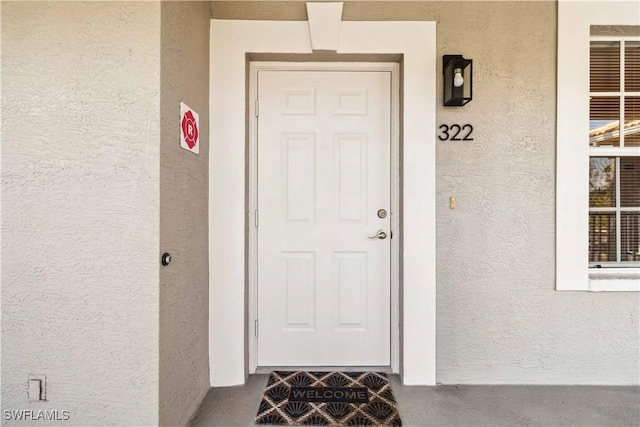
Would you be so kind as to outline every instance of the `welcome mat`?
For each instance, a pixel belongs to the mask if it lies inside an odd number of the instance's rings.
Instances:
[[[274,371],[270,377],[256,417],[256,424],[281,425],[342,426],[402,426],[401,421],[389,381],[384,373],[372,372],[303,372]]]

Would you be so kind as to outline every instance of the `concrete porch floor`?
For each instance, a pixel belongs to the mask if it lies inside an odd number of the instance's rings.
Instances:
[[[450,385],[433,387],[402,386],[398,376],[390,375],[393,391],[398,403],[403,426],[604,426],[640,426],[640,387],[596,386],[465,385],[461,386]],[[191,422],[189,427],[234,426],[252,426],[269,375],[252,375],[245,386],[214,388],[210,390]]]

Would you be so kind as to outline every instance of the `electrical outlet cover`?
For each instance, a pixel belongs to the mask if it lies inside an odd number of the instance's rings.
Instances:
[[[32,401],[46,401],[46,375],[29,375],[28,382],[28,399]]]

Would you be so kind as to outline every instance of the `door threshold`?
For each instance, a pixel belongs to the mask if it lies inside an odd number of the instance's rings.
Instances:
[[[388,374],[394,374],[390,366],[260,366],[256,368],[255,374],[269,374],[274,371],[300,371],[339,372],[380,372]]]

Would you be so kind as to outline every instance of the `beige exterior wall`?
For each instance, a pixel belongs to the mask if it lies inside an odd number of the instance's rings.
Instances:
[[[208,3],[2,2],[2,273],[2,409],[57,409],[71,412],[66,425],[172,425],[184,423],[208,387],[207,334],[208,273],[207,258],[208,107]],[[345,20],[436,20],[439,55],[459,53],[474,59],[474,100],[465,108],[438,109],[437,124],[470,123],[475,127],[473,143],[438,142],[437,151],[438,382],[445,383],[638,383],[639,309],[637,293],[558,292],[554,290],[554,220],[556,3],[550,2],[382,2],[346,2]],[[303,2],[215,2],[214,18],[302,20],[307,16]],[[178,147],[178,104],[181,99],[200,113],[202,146],[198,157]],[[47,406],[25,399],[28,374],[47,374]],[[157,258],[165,250],[173,254],[173,264],[161,270]],[[448,210],[448,197],[456,196],[459,207]],[[3,421],[7,425],[30,423]]]
[[[205,2],[162,2],[160,90],[161,131],[160,152],[160,252],[170,252],[173,258],[170,266],[160,268],[160,424],[166,426],[184,425],[193,414],[209,387],[208,332],[208,292],[209,287],[208,266],[208,178],[209,154],[209,51],[210,5]],[[181,100],[199,113],[200,127],[200,154],[196,155],[181,148],[179,144],[180,139],[179,106]]]
[[[143,2],[2,2],[2,308],[2,425],[154,425],[158,423],[159,271],[158,263],[159,231],[160,3]],[[46,410],[68,411],[69,421],[7,421],[4,410]],[[47,379],[47,402],[28,402],[27,383],[29,374],[45,374]]]
[[[45,409],[69,410],[70,425],[185,425],[208,389],[208,195],[209,43],[210,5],[204,2],[122,3],[3,3],[2,16],[2,225],[4,233],[2,243],[2,410]],[[195,155],[179,148],[179,104],[182,100],[200,113],[200,155]],[[26,390],[28,374],[46,374],[48,403],[28,403]],[[170,267],[159,268],[159,255],[166,250],[174,256]]]
[[[474,101],[462,108],[437,107],[437,125],[458,123],[474,125],[473,142],[437,142],[437,380],[441,383],[540,383],[637,384],[640,378],[638,355],[640,350],[638,293],[559,292],[555,290],[555,208],[555,112],[557,4],[551,1],[477,2],[399,2],[354,2],[344,3],[343,20],[425,20],[437,22],[438,67],[444,54],[461,54],[474,60]],[[306,20],[305,2],[249,2],[223,1],[214,3],[214,19]],[[457,209],[449,210],[449,196],[457,197]],[[436,83],[440,106],[442,81]]]

